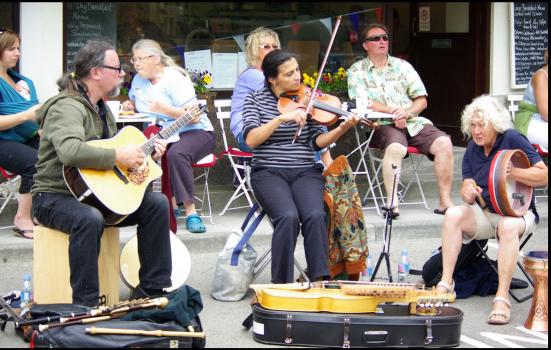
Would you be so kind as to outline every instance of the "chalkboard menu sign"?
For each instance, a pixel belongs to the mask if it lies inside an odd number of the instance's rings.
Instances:
[[[105,40],[116,46],[116,3],[112,2],[69,2],[63,4],[64,18],[64,69],[67,71],[73,69],[73,63],[75,55],[80,48],[85,45],[88,40]]]
[[[513,2],[511,6],[510,18],[511,28],[511,82],[512,88],[521,88],[525,87],[534,72],[539,68],[544,65],[543,53],[548,46],[548,2]]]

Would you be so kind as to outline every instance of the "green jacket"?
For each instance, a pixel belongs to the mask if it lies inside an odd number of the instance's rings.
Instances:
[[[85,141],[103,138],[103,122],[93,106],[83,97],[77,94],[66,92],[62,92],[49,99],[39,111],[36,117],[42,131],[38,153],[37,172],[34,177],[34,184],[31,190],[32,195],[41,192],[72,194],[66,185],[63,176],[63,164],[81,168],[110,169],[114,167],[116,154],[114,149],[104,149],[88,145]],[[109,134],[111,138],[116,132],[116,121],[107,107],[107,117]]]

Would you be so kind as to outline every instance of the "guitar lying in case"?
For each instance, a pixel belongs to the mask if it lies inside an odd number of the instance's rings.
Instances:
[[[325,282],[321,288],[311,284],[305,289],[298,289],[297,284],[281,285],[251,285],[257,295],[252,304],[252,322],[253,339],[261,343],[301,346],[347,347],[451,347],[460,345],[461,326],[463,318],[463,311],[443,304],[454,300],[453,296],[446,294],[437,294],[433,291],[415,288],[415,285],[386,283],[369,283],[358,285],[336,287],[330,282]],[[387,304],[391,302],[401,304]],[[284,289],[287,285],[290,289]]]

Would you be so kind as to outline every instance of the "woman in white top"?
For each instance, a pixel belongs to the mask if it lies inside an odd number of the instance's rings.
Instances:
[[[132,62],[136,71],[129,94],[130,100],[123,103],[123,110],[136,110],[141,113],[154,115],[159,118],[165,120],[165,126],[186,113],[189,107],[197,103],[194,87],[186,71],[175,63],[172,58],[166,55],[156,41],[148,39],[142,39],[134,44],[132,50]],[[183,204],[187,215],[186,226],[189,231],[195,233],[205,232],[206,229],[201,219],[197,214],[194,201],[194,177],[192,165],[214,151],[215,143],[215,138],[212,125],[204,112],[178,130],[179,140],[171,144],[167,153],[170,173],[170,184],[178,205]]]
[[[519,105],[519,109],[515,117],[514,123],[517,130],[528,138],[531,143],[537,144],[548,150],[548,51],[546,50],[544,54],[545,65],[534,73],[527,86],[523,101]]]

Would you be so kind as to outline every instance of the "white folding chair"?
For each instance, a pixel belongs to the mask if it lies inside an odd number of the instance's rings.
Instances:
[[[408,205],[423,204],[428,211],[429,208],[424,193],[418,173],[418,170],[425,156],[416,148],[411,146],[408,146],[407,150],[410,167],[404,167],[405,163],[407,164],[407,160],[402,160],[402,169],[400,169],[398,185],[397,189],[398,203],[401,205]],[[374,179],[376,179],[376,185],[381,193],[382,205],[386,205],[387,200],[387,196],[382,195],[382,181],[378,179],[382,169],[383,153],[379,158],[375,153],[376,151],[385,152],[372,147],[368,144],[367,146],[368,158],[375,175],[374,174]],[[416,200],[406,201],[406,196],[409,190],[414,183],[417,185],[421,196],[421,200]],[[402,181],[403,175],[409,172],[411,173],[407,182]],[[368,192],[362,201],[366,201]]]
[[[368,183],[367,191],[362,202],[362,209],[375,209],[379,215],[381,215],[379,201],[380,201],[384,204],[384,197],[382,193],[381,184],[378,178],[372,176],[371,174],[375,174],[375,169],[369,170],[366,159],[368,156],[368,146],[373,135],[373,129],[367,130],[364,125],[355,125],[354,130],[355,138],[358,146],[345,156],[349,159],[354,153],[359,152],[359,160],[357,165],[353,172],[356,179],[361,175],[365,175],[367,179]],[[361,135],[366,133],[367,137],[363,142]],[[368,206],[369,199],[373,201],[373,206]],[[378,191],[378,196],[376,192],[376,191]]]
[[[225,121],[227,121],[229,125],[230,118],[231,100],[215,100],[214,104],[222,133],[222,136],[224,144],[224,150],[221,155],[226,156],[230,162],[231,166],[238,181],[238,185],[232,195],[219,215],[224,215],[227,210],[231,210],[251,207],[253,206],[253,202],[251,198],[251,190],[247,183],[247,178],[249,170],[249,163],[252,158],[252,153],[242,151],[236,147],[230,146],[227,135],[225,125]],[[248,206],[231,206],[233,202],[244,195],[248,203]],[[240,157],[246,159],[244,164],[238,164],[236,159]]]
[[[13,174],[4,169],[0,167],[0,175],[5,181],[0,184],[0,200],[2,200],[2,204],[0,208],[0,215],[12,199],[16,199],[18,195],[18,191],[20,184],[21,176]],[[10,225],[5,227],[0,227],[0,229],[14,227]]]

